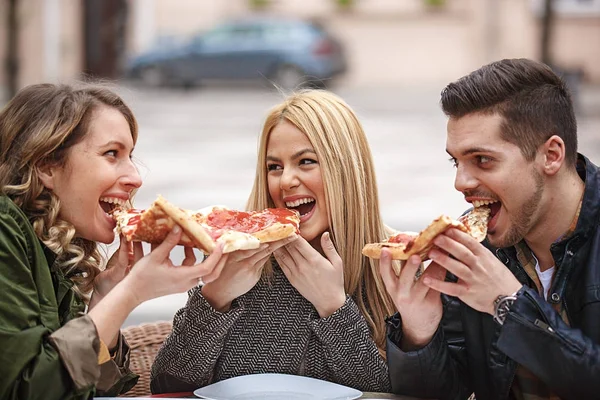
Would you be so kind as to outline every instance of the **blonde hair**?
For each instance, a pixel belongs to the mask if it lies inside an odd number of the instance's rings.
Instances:
[[[266,153],[269,136],[274,127],[284,120],[292,124],[306,135],[314,148],[320,165],[328,209],[331,238],[344,263],[344,282],[346,293],[352,296],[369,325],[373,338],[383,355],[385,346],[385,317],[395,312],[393,303],[385,288],[378,271],[378,262],[362,255],[361,250],[366,243],[379,242],[390,235],[392,231],[383,224],[380,214],[377,186],[372,156],[363,128],[351,108],[337,96],[325,90],[305,90],[291,95],[280,104],[271,109],[265,121],[259,141],[257,168],[252,192],[247,204],[248,210],[257,210],[275,206],[269,195],[267,180]]]
[[[57,262],[64,274],[75,283],[75,290],[84,297],[91,291],[94,279],[100,271],[102,259],[96,242],[75,236],[75,227],[59,218],[60,202],[57,196],[43,185],[38,176],[38,169],[47,165],[66,166],[71,147],[83,140],[88,131],[93,112],[100,107],[110,107],[120,111],[128,123],[135,144],[138,132],[137,123],[131,111],[121,98],[107,88],[99,85],[81,84],[77,86],[46,84],[36,84],[23,89],[0,111],[0,191],[22,209],[29,219],[38,238],[57,255]]]

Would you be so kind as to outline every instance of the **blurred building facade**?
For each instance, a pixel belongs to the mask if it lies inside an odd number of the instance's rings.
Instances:
[[[19,29],[18,58],[18,86],[44,81],[63,81],[80,78],[82,73],[117,79],[127,57],[147,49],[158,41],[178,40],[198,32],[206,30],[227,19],[258,13],[316,19],[345,44],[349,60],[349,69],[342,83],[349,85],[442,85],[492,60],[507,57],[525,57],[540,59],[541,0],[216,0],[17,0],[17,13]],[[555,20],[550,51],[556,64],[562,68],[581,70],[585,81],[600,84],[600,0],[555,0]],[[6,85],[6,74],[7,2],[0,2],[0,57],[4,68],[0,72],[0,89]]]

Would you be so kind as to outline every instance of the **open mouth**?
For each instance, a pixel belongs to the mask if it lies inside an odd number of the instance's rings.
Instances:
[[[110,197],[102,197],[99,201],[100,206],[106,214],[110,216],[118,209],[122,209],[126,204],[126,200]]]
[[[494,200],[474,200],[472,203],[475,208],[482,207],[488,207],[490,210],[490,218],[488,222],[488,228],[493,228],[496,222],[496,218],[495,218],[498,214],[502,205],[502,203],[498,201]]]
[[[304,216],[309,214],[315,207],[316,203],[314,198],[304,198],[293,201],[285,203],[287,208],[295,210],[299,212],[301,218]]]

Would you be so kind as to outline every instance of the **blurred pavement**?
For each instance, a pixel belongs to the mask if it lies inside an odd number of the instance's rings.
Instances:
[[[134,155],[140,166],[144,183],[134,202],[138,208],[146,207],[160,194],[181,207],[193,209],[215,204],[243,209],[252,185],[255,170],[257,139],[267,110],[282,99],[282,95],[271,90],[255,87],[205,87],[190,91],[149,89],[123,87],[119,90],[133,109],[140,125],[140,134]],[[341,88],[333,90],[348,102],[357,113],[367,133],[375,161],[379,187],[381,210],[387,224],[396,229],[419,231],[439,214],[459,215],[468,205],[453,187],[454,170],[445,151],[445,118],[438,105],[440,88]],[[596,163],[600,163],[600,87],[583,87],[581,91],[581,108],[579,118],[580,150]],[[160,320],[170,320],[176,310],[185,304],[187,294],[181,294],[153,300],[138,307],[126,321],[124,326]],[[174,252],[174,261],[182,258],[181,248]]]

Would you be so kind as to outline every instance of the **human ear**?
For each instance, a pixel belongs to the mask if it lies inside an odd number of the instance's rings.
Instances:
[[[544,158],[544,163],[543,168],[544,172],[548,175],[553,175],[557,173],[560,169],[564,163],[565,159],[565,145],[563,140],[557,135],[553,135],[542,145],[542,149]]]
[[[51,166],[46,164],[46,165],[36,167],[36,172],[38,177],[41,181],[45,188],[53,191],[55,182],[54,181],[56,176],[55,169]]]

